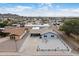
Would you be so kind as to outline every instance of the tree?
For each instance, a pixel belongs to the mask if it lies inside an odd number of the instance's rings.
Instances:
[[[72,19],[74,20],[69,20],[64,22],[63,26],[60,27],[60,29],[66,33],[67,35],[71,35],[69,34],[72,33],[78,35],[79,33],[79,20],[77,19]]]
[[[8,26],[12,25],[14,22],[13,20],[9,19],[6,20],[2,22]]]
[[[4,23],[2,24],[4,24],[8,25],[8,21],[6,20],[2,22]]]
[[[5,23],[0,23],[0,28],[3,28],[7,25]]]

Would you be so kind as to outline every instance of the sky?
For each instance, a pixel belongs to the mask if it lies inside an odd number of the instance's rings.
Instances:
[[[50,16],[55,17],[60,16],[58,17],[63,16],[67,17],[71,16],[78,17],[79,15],[79,3],[0,3],[0,13],[4,14],[5,13],[10,13],[19,15],[24,16]]]

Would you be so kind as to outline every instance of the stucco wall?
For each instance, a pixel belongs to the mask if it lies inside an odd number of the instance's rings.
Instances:
[[[51,32],[47,32],[49,33],[45,33],[41,35],[41,39],[48,39],[46,40],[51,39],[57,38],[57,35]],[[51,35],[54,35],[54,37],[51,37]],[[43,37],[46,35],[48,37]]]

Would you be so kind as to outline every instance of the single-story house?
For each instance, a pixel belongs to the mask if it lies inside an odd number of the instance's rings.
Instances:
[[[20,24],[12,24],[13,27],[20,27]]]
[[[0,32],[1,32],[6,28],[0,28]]]
[[[50,28],[43,28],[38,30],[39,29],[34,30],[36,29],[32,29],[30,32],[30,36],[33,37],[39,37],[41,39],[48,39],[46,40],[56,38],[58,37],[56,32],[54,31]]]
[[[41,34],[40,38],[43,39],[47,40],[52,39],[53,39],[57,38],[57,34],[56,34],[53,32],[47,32],[42,34]]]
[[[12,39],[18,40],[23,38],[23,37],[27,32],[28,31],[24,28],[18,27],[12,27],[14,28],[10,27],[12,28],[4,28],[6,29],[2,31],[5,33],[11,33],[9,35],[11,40]]]
[[[25,27],[32,27],[32,29],[39,28],[37,29],[44,28],[46,27],[46,28],[50,26],[49,24],[42,24],[44,25],[38,24],[25,24]]]

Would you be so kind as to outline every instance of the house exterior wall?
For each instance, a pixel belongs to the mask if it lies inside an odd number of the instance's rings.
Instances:
[[[57,35],[55,33],[49,32],[47,33],[45,33],[41,35],[41,39],[47,39],[48,40],[57,38]],[[53,36],[55,37],[50,37]],[[46,36],[48,37],[45,37]]]
[[[24,31],[24,32],[20,37],[21,40],[22,38],[26,33],[28,31]]]

